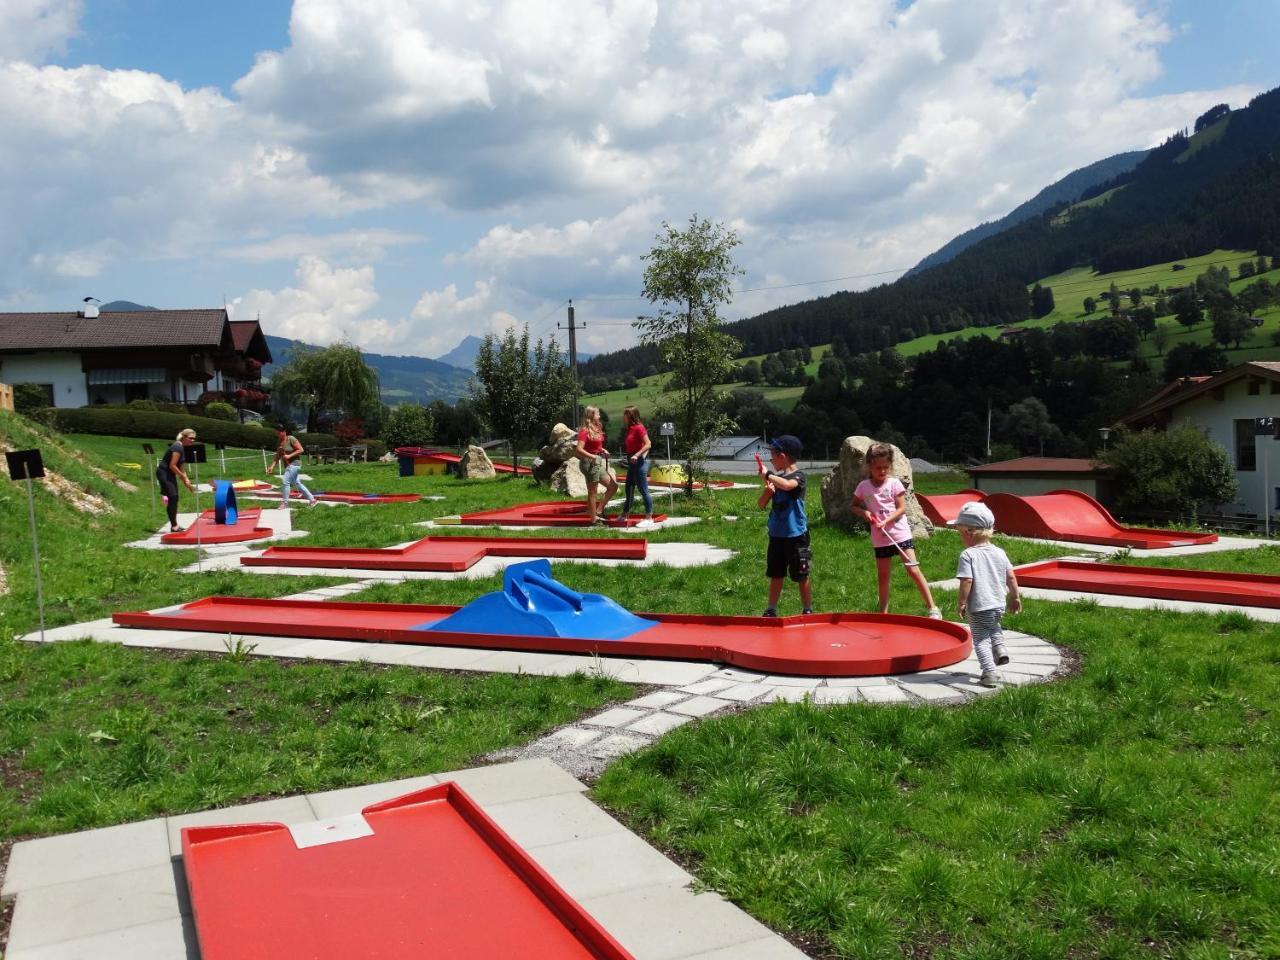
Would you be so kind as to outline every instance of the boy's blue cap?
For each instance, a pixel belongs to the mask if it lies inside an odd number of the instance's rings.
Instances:
[[[769,443],[770,448],[784,454],[793,459],[798,458],[802,451],[802,443],[798,438],[792,435],[780,435],[772,439]]]

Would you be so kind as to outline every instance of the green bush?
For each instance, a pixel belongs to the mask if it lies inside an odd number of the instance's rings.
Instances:
[[[395,407],[388,416],[383,431],[383,438],[387,446],[392,449],[404,446],[425,446],[431,443],[433,431],[432,413],[427,409],[417,404],[402,404]]]
[[[19,414],[30,415],[38,409],[47,407],[49,403],[48,395],[42,385],[31,383],[19,383],[13,385],[14,397],[14,411]]]
[[[330,454],[340,446],[337,437],[331,434],[317,432],[308,434],[304,432],[295,435],[304,448],[308,455]]]
[[[221,442],[230,446],[273,449],[277,443],[274,431],[260,426],[233,423],[185,414],[174,414],[155,411],[98,407],[83,407],[51,410],[52,426],[63,433],[101,434],[163,440],[170,443],[180,430],[188,427],[196,430],[199,441],[211,443]]]
[[[237,420],[237,415],[235,407],[228,403],[217,401],[206,403],[204,410],[204,415],[209,418],[224,421],[233,421]]]
[[[370,462],[379,459],[387,453],[387,446],[383,441],[371,438],[367,438],[360,443],[366,444],[368,450],[367,457]]]
[[[158,409],[156,405],[152,400],[139,398],[131,401],[125,406],[129,409],[154,411]]]
[[[1166,431],[1148,430],[1123,434],[1106,454],[1106,462],[1111,466],[1117,492],[1116,505],[1120,511],[1141,514],[1147,511],[1170,512],[1185,517],[1195,517],[1199,505],[1229,502],[1235,499],[1238,491],[1237,480],[1228,453],[1192,424],[1184,422]]]

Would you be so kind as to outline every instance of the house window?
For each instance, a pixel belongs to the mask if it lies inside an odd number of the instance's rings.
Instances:
[[[1236,471],[1256,471],[1256,454],[1255,427],[1253,419],[1239,419],[1234,421],[1235,431]]]

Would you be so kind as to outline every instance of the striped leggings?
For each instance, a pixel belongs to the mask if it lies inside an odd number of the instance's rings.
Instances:
[[[1003,637],[1001,619],[1005,611],[1003,607],[979,611],[968,610],[968,620],[971,631],[975,653],[979,661],[982,673],[995,672],[996,666],[992,646],[1003,642]]]

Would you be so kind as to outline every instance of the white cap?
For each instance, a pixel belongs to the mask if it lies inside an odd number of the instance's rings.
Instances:
[[[993,529],[995,520],[991,510],[979,501],[969,501],[962,506],[956,518],[948,522],[948,526],[961,526],[980,529]]]

